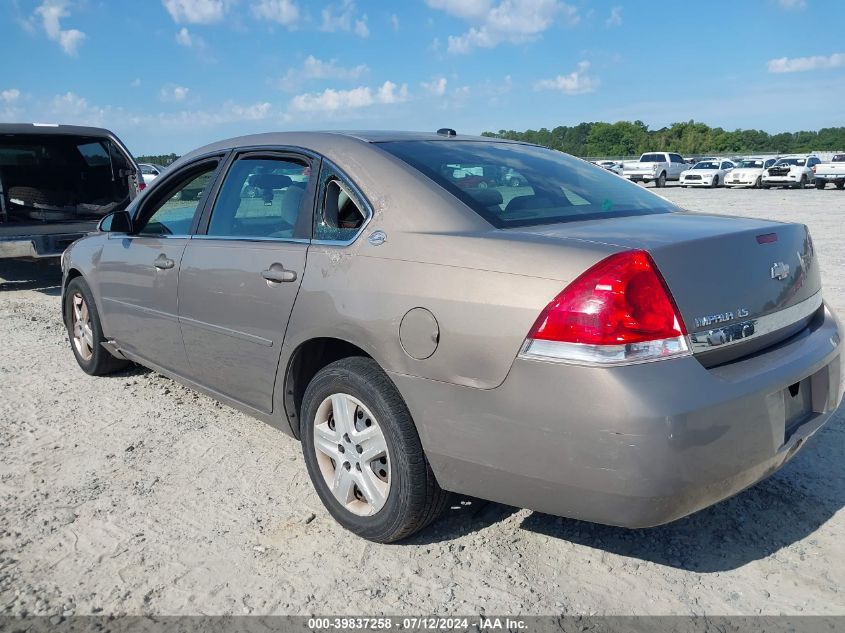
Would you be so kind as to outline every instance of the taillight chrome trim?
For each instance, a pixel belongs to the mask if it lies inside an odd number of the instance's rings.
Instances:
[[[632,365],[671,359],[692,355],[687,335],[635,343],[615,345],[596,345],[526,338],[517,357],[526,360],[549,362],[585,366],[604,367]]]
[[[715,328],[706,328],[688,334],[693,353],[700,353],[716,349],[722,349],[767,335],[811,317],[823,304],[822,291],[817,291],[814,295],[794,305],[773,313],[764,316],[728,322]]]

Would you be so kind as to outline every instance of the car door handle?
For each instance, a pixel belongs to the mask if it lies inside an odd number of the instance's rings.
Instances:
[[[163,253],[158,256],[154,262],[154,266],[158,269],[164,270],[173,268],[175,264],[174,260],[167,258]]]
[[[286,282],[294,282],[297,278],[297,273],[294,271],[285,269],[283,265],[275,262],[270,268],[261,272],[261,276],[270,283],[274,284]]]

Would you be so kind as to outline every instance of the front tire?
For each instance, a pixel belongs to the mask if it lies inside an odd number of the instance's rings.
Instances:
[[[845,181],[838,181],[834,183],[837,189],[841,190],[845,188]]]
[[[821,190],[825,189],[827,182],[824,180],[820,179],[816,179],[815,182],[815,188]]]
[[[74,356],[81,369],[91,375],[103,375],[115,372],[129,365],[127,360],[114,357],[101,345],[107,340],[103,334],[100,320],[92,294],[87,284],[82,277],[76,277],[70,281],[65,292],[64,318]]]
[[[806,175],[802,175],[800,182],[795,185],[795,188],[804,190],[803,189],[806,187],[807,183],[807,179]]]
[[[758,189],[760,189],[762,185],[762,177],[758,176],[753,186],[753,188]]]
[[[714,176],[711,184],[711,188],[718,188],[719,186],[719,178],[718,176]]]
[[[439,487],[427,460],[409,410],[392,381],[371,358],[349,357],[335,362],[321,369],[310,382],[303,397],[301,434],[304,456],[309,475],[322,502],[338,523],[359,536],[375,542],[388,543],[403,539],[422,529],[436,519],[448,503],[449,495]]]

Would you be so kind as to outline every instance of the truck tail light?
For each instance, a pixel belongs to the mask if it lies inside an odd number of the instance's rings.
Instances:
[[[573,281],[546,306],[530,330],[520,353],[522,357],[540,360],[600,365],[630,364],[690,354],[684,323],[669,290],[648,252],[636,250],[612,255],[593,266]]]

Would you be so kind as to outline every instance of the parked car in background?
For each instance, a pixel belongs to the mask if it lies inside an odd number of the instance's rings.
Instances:
[[[143,182],[140,171],[132,156],[121,141],[110,131],[98,128],[50,124],[0,124],[0,258],[35,259],[57,257],[75,240],[95,230],[98,221],[111,212],[124,209],[137,196]]]
[[[817,155],[792,155],[778,159],[774,165],[763,171],[761,186],[766,189],[771,187],[804,188],[807,184],[814,182],[815,176],[813,168],[822,163]]]
[[[318,495],[336,521],[360,536],[382,543],[401,539],[428,525],[450,503],[446,490],[544,512],[619,526],[648,527],[677,519],[737,493],[782,467],[828,420],[841,402],[844,372],[840,325],[822,298],[818,259],[805,224],[684,212],[667,200],[583,161],[543,147],[485,137],[415,133],[363,132],[355,133],[272,133],[224,140],[187,154],[129,207],[102,220],[99,233],[75,242],[63,259],[62,306],[71,349],[82,371],[98,376],[137,362],[207,393],[301,439],[305,465]],[[514,190],[457,187],[453,171],[473,174],[488,167],[518,170],[529,186]],[[242,197],[243,186],[254,174],[266,175],[269,200]],[[187,186],[204,192],[198,200],[185,203],[179,193]],[[275,167],[308,175],[304,187]],[[793,504],[813,503],[794,494]]]
[[[839,189],[845,188],[845,154],[837,154],[833,156],[831,161],[827,163],[820,163],[814,167],[815,187],[823,190],[828,183],[833,183]]]
[[[764,172],[776,162],[778,158],[766,157],[746,157],[739,160],[724,182],[726,187],[747,187],[760,188]]]
[[[656,187],[664,187],[666,182],[679,180],[681,174],[688,166],[680,154],[668,152],[649,152],[641,155],[640,159],[636,162],[625,163],[622,176],[634,182],[654,182]]]
[[[145,186],[151,184],[160,174],[164,172],[166,168],[163,166],[151,163],[139,163],[138,166],[140,168],[143,180]]]
[[[595,161],[592,163],[607,170],[618,175],[622,175],[624,168],[621,162],[612,161],[606,160],[608,161]]]
[[[714,158],[716,159],[700,161],[690,169],[683,171],[680,177],[680,185],[683,187],[698,186],[703,187],[718,187],[724,184],[728,173],[734,168],[734,164],[729,160],[721,158]]]

